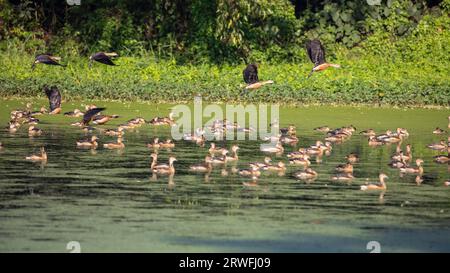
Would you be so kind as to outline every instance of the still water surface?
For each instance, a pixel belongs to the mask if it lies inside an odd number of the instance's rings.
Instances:
[[[209,146],[202,147],[180,140],[172,151],[159,150],[159,162],[166,162],[169,155],[177,156],[176,173],[172,180],[165,177],[153,178],[149,169],[150,151],[146,146],[155,135],[163,139],[170,137],[170,128],[145,125],[132,132],[126,132],[124,139],[126,147],[122,152],[99,148],[95,151],[76,149],[75,141],[84,138],[85,134],[69,124],[79,119],[60,116],[40,116],[40,127],[44,132],[42,136],[29,138],[24,125],[14,135],[1,129],[0,140],[4,147],[0,152],[0,251],[67,252],[66,245],[69,241],[79,241],[83,252],[324,252],[369,252],[366,247],[368,241],[379,241],[383,252],[450,251],[450,187],[443,187],[444,181],[450,178],[450,166],[433,163],[432,156],[443,153],[427,149],[425,145],[447,138],[447,134],[438,136],[431,133],[435,127],[447,128],[448,110],[414,109],[409,110],[354,107],[280,107],[281,126],[295,123],[300,140],[296,147],[286,146],[285,155],[273,158],[275,162],[281,160],[287,163],[286,153],[313,144],[317,140],[323,140],[324,134],[312,131],[314,127],[325,125],[336,127],[352,124],[359,130],[372,128],[379,132],[404,126],[411,134],[401,145],[412,144],[413,158],[424,158],[424,182],[417,186],[414,175],[401,177],[398,171],[387,166],[396,146],[368,147],[367,138],[356,133],[348,141],[334,146],[330,156],[324,156],[319,164],[312,159],[312,166],[319,174],[319,178],[309,184],[292,179],[291,174],[301,168],[289,166],[285,176],[264,173],[255,187],[243,186],[249,180],[230,173],[230,167],[247,168],[249,162],[262,161],[265,155],[259,151],[260,141],[230,141],[220,144],[229,148],[233,143],[240,146],[238,163],[227,165],[228,176],[218,166],[209,177],[188,172],[189,165],[202,162]],[[109,114],[119,114],[120,118],[100,127],[111,128],[131,118],[141,116],[147,119],[168,114],[172,105],[152,104],[91,102],[106,107]],[[337,164],[344,163],[347,153],[358,153],[361,159],[355,166],[354,174],[356,178],[351,182],[335,182],[330,179]],[[388,189],[382,201],[377,192],[362,192],[358,188],[367,181],[377,181],[379,172],[384,172],[390,177],[387,181]],[[11,110],[24,107],[25,101],[2,100],[0,112],[0,124],[5,127]],[[49,159],[45,166],[25,161],[24,157],[37,152],[42,145],[46,147]],[[81,107],[81,102],[68,102],[62,105],[65,112]],[[98,135],[101,143],[114,141],[114,137]],[[42,99],[35,102],[36,109],[46,104]]]

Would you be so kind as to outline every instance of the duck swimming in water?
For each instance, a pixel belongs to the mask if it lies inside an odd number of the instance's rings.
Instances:
[[[227,149],[223,148],[219,147],[221,148],[216,147],[216,145],[213,141],[210,145],[210,146],[209,150],[208,150],[211,155],[213,155],[217,153],[223,153],[224,151],[228,151]]]
[[[111,120],[112,119],[116,119],[120,117],[117,115],[97,115],[93,117],[93,123],[97,125],[101,125],[105,124]]]
[[[158,139],[157,137],[153,139],[152,143],[147,144],[147,147],[150,148],[160,148],[161,144],[160,146],[159,137]]]
[[[260,147],[260,150],[264,152],[275,153],[281,153],[285,150],[284,149],[280,142],[276,142],[278,143],[274,146],[271,145],[263,146]]]
[[[379,140],[374,136],[370,136],[368,140],[369,147],[370,146],[379,146],[384,144],[384,142]]]
[[[326,126],[319,126],[321,127],[317,127],[312,130],[325,133],[327,133],[331,130],[330,127]]]
[[[444,134],[447,132],[445,130],[441,129],[438,127],[437,126],[435,130],[433,130],[433,134]]]
[[[450,145],[447,149],[448,154],[446,155],[438,155],[434,157],[434,161],[438,163],[446,163],[450,162]]]
[[[292,135],[296,135],[296,127],[293,125],[289,125],[289,126],[284,128],[280,128],[280,133],[283,135],[291,136]]]
[[[89,110],[83,115],[83,118],[81,122],[79,122],[72,124],[72,125],[81,127],[86,126],[92,121],[97,114],[106,109],[107,108],[93,108]]]
[[[271,163],[272,159],[269,157],[265,157],[264,160],[264,162],[255,162],[249,163],[250,166],[254,166],[258,168],[261,168],[271,165]]]
[[[444,140],[442,140],[438,143],[434,143],[426,146],[429,148],[433,150],[444,150],[448,147],[447,142],[446,144]],[[450,138],[449,136],[448,142],[450,143]]]
[[[281,160],[277,165],[270,165],[262,167],[262,170],[269,171],[285,171],[286,169],[285,162],[284,164]]]
[[[34,155],[28,156],[25,158],[26,160],[35,161],[39,161],[46,162],[47,160],[47,154],[44,147],[41,147],[40,150],[41,154],[39,155]]]
[[[211,157],[212,156],[208,155],[205,158],[205,162],[203,163],[191,165],[189,168],[189,170],[197,172],[209,172],[212,170]]]
[[[172,113],[169,113],[169,117],[156,117],[149,121],[148,123],[154,125],[158,126],[159,125],[173,125],[175,124],[175,120],[173,118],[174,113],[170,112]]]
[[[221,154],[221,156],[217,157],[211,157],[211,163],[216,164],[225,164],[227,161],[227,156],[228,150],[223,150]]]
[[[178,160],[175,157],[171,156],[170,158],[169,156],[169,160],[168,164],[161,164],[157,165],[152,168],[152,172],[156,174],[173,174],[175,173],[175,169],[173,163]]]
[[[340,173],[338,174],[337,174],[331,177],[332,180],[343,181],[349,181],[353,179],[355,177],[350,173]]]
[[[74,109],[75,110],[68,112],[66,112],[62,115],[66,116],[71,117],[81,117],[85,114],[78,109]]]
[[[353,173],[353,165],[350,163],[345,163],[347,164],[342,164],[337,166],[335,169],[337,172],[346,173]]]
[[[239,170],[238,174],[242,176],[249,177],[249,176],[255,178],[259,177],[261,174],[261,173],[257,167],[252,165],[250,169],[245,169]]]
[[[42,134],[42,130],[32,125],[32,127],[31,125],[28,129],[28,135],[31,136],[40,136]]]
[[[78,147],[95,148],[98,146],[97,140],[98,140],[97,136],[92,136],[90,140],[81,140],[76,142],[77,146]]]
[[[164,142],[160,142],[159,144],[161,148],[173,148],[175,147],[175,143],[170,139],[166,139]]]
[[[388,176],[382,173],[379,176],[379,185],[375,184],[371,184],[363,185],[360,186],[360,190],[364,191],[369,190],[386,190],[387,188],[387,184],[386,186],[385,179],[389,178],[388,177]]]
[[[237,152],[240,148],[236,145],[233,145],[231,148],[231,152],[234,154],[231,156],[226,156],[226,159],[227,163],[229,161],[236,161],[238,160],[238,156]]]
[[[310,168],[308,168],[304,171],[299,171],[294,173],[294,177],[301,180],[307,180],[316,178],[318,175],[318,173]]]
[[[369,130],[362,131],[359,133],[365,136],[376,136],[376,132],[372,129],[367,129]]]
[[[347,159],[347,162],[353,164],[359,161],[359,156],[357,154],[351,153],[352,154],[348,154],[345,158]]]
[[[412,158],[411,145],[409,144],[407,145],[406,146],[406,153],[404,153],[400,150],[401,151],[397,151],[397,153],[393,156],[390,158],[394,161],[410,161]]]
[[[117,130],[108,129],[107,128],[104,132],[105,135],[110,136],[123,136],[124,132],[124,128],[122,127],[118,127]]]
[[[120,137],[118,137],[116,143],[107,143],[103,145],[104,148],[111,149],[121,149],[125,148],[125,146],[123,142],[122,143],[122,138]]]
[[[300,165],[306,167],[310,166],[311,164],[311,162],[309,160],[309,156],[307,155],[303,156],[305,157],[297,158],[291,158],[289,159],[289,163],[295,165]]]
[[[408,173],[417,174],[421,174],[423,173],[423,169],[422,164],[424,161],[421,159],[416,159],[416,162],[417,168],[409,167],[404,167],[399,169],[401,173]]]

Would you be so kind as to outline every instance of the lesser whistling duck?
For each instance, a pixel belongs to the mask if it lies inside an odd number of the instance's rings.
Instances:
[[[159,138],[155,137],[152,142],[152,143],[147,144],[147,147],[150,148],[159,148],[161,146],[159,140]]]
[[[170,112],[169,115],[169,117],[156,117],[149,121],[148,123],[154,125],[171,125],[175,124],[175,122],[173,118],[174,113]]]
[[[435,130],[433,130],[433,134],[442,134],[446,133],[446,131],[442,129],[441,129],[438,127],[437,126]]]
[[[444,181],[444,186],[450,186],[450,180],[446,180],[448,181]]]
[[[348,154],[345,158],[347,159],[348,163],[353,163],[351,164],[358,162],[359,160],[359,156],[357,154],[352,153]]]
[[[289,125],[288,127],[284,128],[280,128],[280,133],[283,135],[287,135],[291,136],[292,135],[296,135],[296,127],[293,125]]]
[[[350,163],[345,163],[347,164],[342,164],[337,166],[335,169],[337,171],[343,173],[353,173],[353,165]]]
[[[211,157],[210,162],[214,164],[225,164],[227,161],[227,156],[226,156],[228,152],[228,150],[223,150],[221,154],[221,156],[215,157]]]
[[[40,54],[36,56],[34,61],[31,67],[33,71],[35,68],[36,64],[43,64],[60,66],[64,67],[66,66],[61,64],[58,62],[62,59],[60,57],[54,56],[50,54]]]
[[[274,146],[262,146],[261,145],[260,150],[264,152],[275,153],[281,153],[285,150],[284,149],[280,142],[276,142],[278,143]]]
[[[243,74],[244,82],[248,85],[244,88],[247,89],[257,89],[267,84],[271,84],[275,83],[271,80],[263,81],[259,81],[258,74],[258,65],[254,63],[247,65],[247,67],[243,70]]]
[[[446,149],[448,145],[447,144],[444,140],[442,140],[438,143],[434,143],[426,146],[429,148],[435,150],[444,150]],[[448,140],[450,143],[450,136]]]
[[[290,158],[289,161],[290,164],[299,165],[307,167],[312,163],[309,161],[309,157],[310,156],[306,155],[302,157],[300,157]]]
[[[325,57],[325,50],[322,44],[319,39],[315,39],[313,40],[307,41],[306,46],[307,54],[309,58],[314,65],[314,66],[308,76],[309,77],[315,72],[321,71],[326,69],[329,67],[340,68],[341,66],[339,64],[327,63]]]
[[[163,148],[173,148],[175,147],[175,143],[170,139],[166,139],[164,142],[160,142],[160,147]]]
[[[446,163],[450,162],[450,145],[447,149],[448,154],[446,155],[438,155],[434,157],[435,162],[440,163]]]
[[[318,175],[318,173],[310,168],[308,168],[304,171],[299,171],[294,173],[294,177],[301,180],[306,180],[316,178]]]
[[[77,147],[81,147],[96,148],[98,145],[98,141],[97,143],[98,137],[96,136],[92,136],[90,140],[81,140],[76,142],[77,146]]]
[[[247,176],[255,177],[259,177],[261,174],[258,167],[254,166],[251,166],[250,169],[245,169],[239,170],[238,174],[242,176],[244,176],[249,177]]]
[[[41,154],[39,155],[34,155],[28,156],[25,158],[26,160],[35,161],[47,161],[47,154],[44,147],[41,147],[40,150]]]
[[[95,115],[93,119],[93,123],[97,125],[101,125],[105,124],[111,120],[112,119],[116,119],[120,117],[117,115]]]
[[[89,57],[89,68],[93,67],[92,66],[93,61],[95,61],[103,64],[112,66],[116,66],[116,65],[112,60],[111,58],[113,57],[117,57],[118,55],[117,53],[113,52],[110,53],[106,52],[98,52],[96,53],[95,53]]]
[[[124,132],[124,128],[122,127],[118,127],[117,130],[110,129],[106,129],[104,132],[105,135],[110,136],[123,136]]]
[[[330,127],[326,126],[319,126],[321,127],[317,127],[312,130],[322,132],[324,133],[327,133],[331,130]]]
[[[308,156],[309,159],[309,157],[307,153],[306,148],[299,148],[299,150],[297,151],[291,152],[287,154],[287,157],[290,158],[305,158],[303,157]]]
[[[226,161],[236,161],[238,160],[238,156],[237,152],[240,148],[236,145],[233,145],[231,148],[231,152],[234,154],[231,156],[226,156]]]
[[[270,171],[285,171],[286,169],[285,163],[281,161],[279,162],[277,163],[279,164],[273,165],[269,165],[262,167],[263,170]]]
[[[280,138],[280,142],[288,144],[291,143],[295,143],[299,141],[298,137],[297,137],[294,135],[285,135]]]
[[[42,130],[32,125],[32,127],[31,125],[28,129],[28,135],[31,136],[40,136],[42,134]]]
[[[67,112],[64,113],[64,116],[73,117],[80,117],[84,115],[84,113],[78,109],[74,109],[73,111]]]
[[[169,156],[169,160],[168,164],[161,164],[157,165],[152,168],[152,172],[156,174],[173,174],[175,173],[175,169],[173,165],[173,162],[178,160],[175,157],[171,156],[170,158]]]
[[[116,143],[107,143],[103,145],[104,148],[111,149],[121,149],[125,148],[125,144],[122,142],[122,138],[120,137],[118,137]]]
[[[385,174],[381,173],[379,176],[379,185],[375,184],[371,184],[363,185],[360,186],[360,189],[364,191],[369,190],[386,190],[387,188],[387,186],[385,182],[385,178],[386,179],[389,177]]]
[[[404,152],[400,150],[397,150],[396,154],[390,158],[395,161],[410,161],[412,158],[411,146],[412,145],[408,144],[406,146],[406,153],[402,153]]]
[[[340,173],[335,175],[330,179],[334,180],[343,181],[349,181],[353,179],[355,177],[350,173]]]
[[[370,136],[368,140],[369,147],[370,146],[379,146],[384,144],[384,142],[379,140],[374,136]]]
[[[365,136],[376,136],[376,132],[372,129],[369,129],[367,130],[362,131],[359,133]]]
[[[421,159],[416,159],[416,162],[417,168],[409,167],[404,167],[399,169],[401,173],[416,173],[421,174],[423,173],[423,169],[422,164],[424,161]]]
[[[86,126],[90,123],[97,114],[106,109],[107,108],[93,108],[87,111],[86,111],[81,122],[73,123],[72,125],[81,127]]]
[[[391,167],[400,169],[401,168],[409,167],[408,166],[408,164],[403,160],[392,160],[388,165]]]
[[[200,172],[209,172],[212,170],[211,157],[212,156],[208,155],[205,158],[205,162],[203,163],[191,165],[189,168],[191,171]]]
[[[48,98],[50,107],[50,112],[48,113],[52,115],[57,114],[59,114],[61,111],[61,95],[57,87],[56,86],[52,86],[50,89],[48,86],[44,86],[44,90]]]
[[[256,166],[257,168],[261,168],[271,165],[271,163],[272,159],[269,157],[265,157],[264,160],[264,162],[253,162],[248,164],[251,166]]]
[[[208,150],[211,155],[213,155],[217,153],[223,153],[223,151],[228,151],[227,149],[220,147],[216,147],[216,145],[213,141],[210,145],[210,146],[209,150]]]

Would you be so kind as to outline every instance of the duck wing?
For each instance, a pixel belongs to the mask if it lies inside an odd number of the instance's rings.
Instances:
[[[250,84],[251,84],[255,83],[259,81],[258,76],[257,66],[254,64],[249,64],[243,71],[243,76],[245,83]]]
[[[86,125],[93,119],[95,115],[102,111],[106,109],[107,108],[94,108],[89,110],[84,114],[83,118],[82,123]]]
[[[35,60],[41,62],[39,63],[43,63],[51,65],[62,65],[56,61],[60,58],[45,54],[41,54],[36,56]]]
[[[326,62],[325,57],[325,51],[319,39],[315,39],[313,40],[307,41],[306,45],[307,53],[311,61],[312,62],[313,62],[315,66],[317,66]]]
[[[108,56],[103,52],[101,52],[94,54],[92,57],[92,59],[98,62],[108,65],[115,66],[116,64],[112,61],[110,57]]]
[[[57,87],[55,86],[51,86],[53,87],[49,88],[46,86],[45,85],[44,90],[49,100],[50,107],[50,111],[52,111],[56,109],[61,107],[61,95]]]

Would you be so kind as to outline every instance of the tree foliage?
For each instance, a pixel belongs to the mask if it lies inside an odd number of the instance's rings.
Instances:
[[[306,39],[318,37],[333,50],[335,45],[350,48],[358,46],[377,32],[384,31],[393,39],[410,36],[426,14],[441,16],[449,13],[449,0],[440,1],[424,0],[380,0],[378,5],[376,0],[323,0],[319,1],[259,0],[103,0],[81,0],[80,6],[69,6],[66,1],[48,0],[31,1],[27,0],[0,0],[0,39],[4,41],[14,39],[24,42],[27,50],[31,52],[44,50],[53,52],[64,51],[76,54],[85,54],[100,50],[113,50],[125,54],[137,54],[150,51],[156,56],[175,59],[180,62],[207,62],[294,61],[304,57],[303,46]]]

